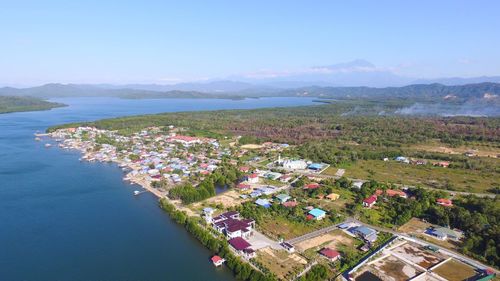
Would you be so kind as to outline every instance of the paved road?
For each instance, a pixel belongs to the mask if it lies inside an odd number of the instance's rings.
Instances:
[[[482,269],[491,268],[493,267],[484,264],[473,259],[463,255],[459,253],[442,247],[436,244],[414,237],[410,237],[408,234],[399,232],[393,230],[375,226],[364,223],[357,220],[353,218],[349,218],[350,221],[372,228],[378,231],[387,232],[397,236],[403,237],[408,240],[415,242],[419,244],[427,245],[431,245],[439,249],[443,252],[450,256],[452,256],[460,260],[468,263]],[[495,270],[497,274],[500,272]]]
[[[378,231],[390,233],[397,236],[403,237],[408,240],[415,242],[419,244],[427,245],[431,245],[439,249],[448,255],[482,269],[491,268],[491,267],[459,253],[442,247],[433,243],[415,237],[411,237],[405,233],[400,232],[385,228],[371,225],[364,223],[354,218],[350,217],[344,222],[352,222],[372,228]],[[303,241],[314,238],[334,230],[338,228],[341,223],[340,224],[329,226],[306,234],[289,240],[287,242],[294,245]],[[497,275],[500,272],[496,271]]]

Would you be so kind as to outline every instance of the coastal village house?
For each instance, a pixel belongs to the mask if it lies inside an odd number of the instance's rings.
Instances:
[[[463,233],[459,231],[453,230],[449,228],[445,227],[436,227],[438,228],[430,229],[425,232],[441,240],[452,240],[458,242],[463,238]]]
[[[436,200],[436,203],[442,206],[449,207],[453,206],[452,200],[450,199],[442,198],[440,198]]]
[[[334,201],[340,198],[340,195],[335,193],[332,193],[326,196],[326,198],[330,200]]]
[[[308,212],[308,219],[322,220],[326,216],[326,212],[320,209],[316,208],[314,208]]]
[[[247,177],[247,181],[248,183],[252,183],[255,184],[259,182],[259,175],[256,173],[252,173],[254,174],[249,174]]]
[[[371,243],[376,241],[377,239],[377,234],[376,230],[373,229],[365,226],[359,226],[355,228],[352,231],[353,234],[357,235],[367,242],[369,242]]]
[[[375,195],[373,195],[363,200],[363,207],[367,208],[371,208],[376,202],[377,200],[377,196]]]
[[[216,255],[211,258],[212,263],[217,267],[221,266],[225,261],[226,260],[217,255]]]
[[[331,262],[334,262],[338,260],[341,256],[339,252],[334,250],[330,248],[323,248],[320,252],[320,254],[326,258]]]
[[[229,244],[236,252],[244,257],[249,258],[247,259],[253,258],[257,255],[256,254],[254,250],[250,248],[251,244],[249,243],[244,239],[240,237],[236,237],[229,240],[228,241]]]
[[[291,199],[291,196],[287,195],[289,194],[280,194],[276,195],[276,199],[280,201],[281,205],[282,204],[286,202]]]
[[[239,213],[235,211],[229,211],[213,218],[212,219],[212,223],[214,228],[219,232],[225,234],[227,238],[232,239],[230,238],[240,237],[247,238],[252,235],[252,231],[255,226],[255,221],[250,219],[240,219]]]

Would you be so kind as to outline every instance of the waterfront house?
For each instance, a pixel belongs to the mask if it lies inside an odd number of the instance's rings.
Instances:
[[[341,256],[339,252],[334,250],[330,248],[323,248],[320,252],[321,255],[327,258],[330,262],[334,262],[338,260]]]
[[[255,204],[262,207],[267,208],[271,207],[271,203],[266,199],[257,199],[255,202]]]
[[[459,231],[453,230],[449,228],[445,227],[438,227],[436,228],[432,228],[427,230],[426,233],[438,238],[439,239],[444,241],[449,239],[458,242],[463,238],[463,233]]]
[[[307,213],[310,215],[316,220],[320,220],[326,217],[326,212],[318,208],[315,208],[311,210]]]
[[[225,261],[226,260],[217,255],[216,255],[211,258],[212,263],[217,267],[221,266]]]

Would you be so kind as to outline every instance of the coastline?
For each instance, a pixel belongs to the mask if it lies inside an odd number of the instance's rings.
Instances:
[[[95,161],[112,163],[116,164],[124,171],[130,170],[123,179],[131,184],[136,184],[154,195],[158,198],[158,206],[176,223],[183,226],[186,231],[195,238],[206,248],[225,259],[226,265],[232,272],[235,277],[240,280],[252,280],[273,281],[277,280],[274,275],[263,272],[252,264],[242,259],[229,247],[229,243],[207,227],[199,214],[194,213],[192,210],[183,206],[181,201],[168,198],[166,191],[162,191],[152,187],[151,180],[147,179],[147,175],[136,174],[132,171],[138,171],[138,166],[118,158],[111,159],[106,157],[101,157],[96,153],[86,151],[85,147],[82,142],[73,141],[69,144],[57,137],[56,132],[52,132],[44,135],[54,140],[59,143],[58,147],[63,149],[78,150],[83,156],[79,159],[82,161],[94,162]]]

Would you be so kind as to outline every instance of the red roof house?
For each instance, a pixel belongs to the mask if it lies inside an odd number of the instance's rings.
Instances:
[[[240,237],[237,237],[230,239],[228,242],[235,250],[241,252],[250,247],[251,245],[244,239]]]
[[[404,198],[407,198],[407,194],[403,191],[401,190],[397,190],[387,189],[386,191],[386,195],[390,197],[397,196]]]
[[[339,259],[340,258],[340,254],[339,252],[334,250],[330,248],[323,248],[320,252],[320,254],[329,259],[329,260],[333,262]]]
[[[219,256],[217,255],[216,255],[212,257],[211,260],[216,267],[217,267],[223,264],[225,260]]]
[[[250,169],[251,168],[247,166],[243,166],[238,169],[242,172],[246,172],[245,173],[249,171]]]
[[[251,183],[258,183],[259,179],[259,175],[256,173],[251,173],[253,174],[249,174],[247,177],[247,181]]]
[[[298,205],[298,202],[294,201],[289,201],[282,203],[283,206],[288,208],[295,207]]]
[[[377,196],[375,195],[373,195],[363,200],[363,206],[367,208],[371,208],[376,202],[377,200]]]
[[[453,206],[452,200],[450,199],[442,198],[440,198],[436,200],[437,204],[448,207]]]
[[[320,187],[321,186],[317,183],[310,183],[306,185],[305,184],[304,189],[316,189]]]

